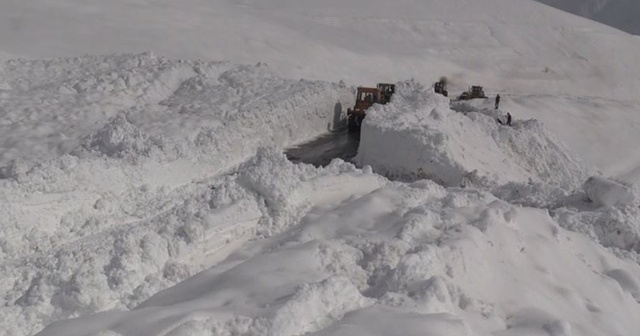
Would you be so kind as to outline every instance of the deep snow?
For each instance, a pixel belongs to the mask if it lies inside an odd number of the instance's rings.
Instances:
[[[310,332],[325,335],[433,334],[437,335],[534,334],[571,335],[632,334],[638,327],[640,274],[638,204],[613,182],[599,177],[582,186],[591,169],[538,122],[517,120],[513,128],[500,127],[481,101],[447,107],[447,100],[414,80],[398,83],[398,93],[388,106],[376,106],[365,120],[360,146],[363,169],[337,159],[326,168],[288,162],[281,148],[342,123],[336,104],[354,94],[343,84],[281,79],[264,65],[242,66],[225,63],[171,61],[148,54],[6,63],[14,67],[3,103],[33,111],[33,125],[49,124],[48,132],[70,132],[63,147],[58,137],[43,136],[40,127],[23,134],[25,142],[39,143],[47,149],[25,147],[23,159],[11,159],[2,170],[2,277],[4,335],[232,335],[297,335]],[[444,157],[441,168],[423,167],[451,189],[409,173],[412,183],[392,182],[373,172],[382,164],[417,169],[410,158]],[[477,166],[476,176],[459,188],[437,174],[465,171]],[[130,104],[125,111],[107,115],[98,111],[109,99]],[[69,111],[47,122],[48,109],[37,104],[67,106]],[[66,119],[82,115],[86,128],[68,129]],[[428,156],[410,156],[411,145],[434,149]],[[108,80],[81,71],[101,66]],[[367,162],[365,154],[379,149],[378,161]],[[404,135],[406,141],[388,142],[392,134]],[[112,88],[121,79],[137,85]],[[10,144],[19,133],[8,132],[5,140]],[[150,80],[131,80],[138,71]]]
[[[80,55],[140,52],[149,50],[175,59],[229,60],[244,64],[266,63],[280,75],[290,79],[318,79],[336,82],[343,80],[349,85],[373,85],[378,82],[402,81],[413,77],[427,86],[442,76],[448,77],[452,94],[457,94],[472,84],[484,85],[488,94],[503,93],[505,107],[518,119],[534,118],[544,122],[559,138],[604,174],[640,181],[640,155],[636,155],[633,146],[640,141],[640,124],[638,120],[640,80],[640,39],[612,28],[555,9],[531,0],[431,0],[423,1],[401,0],[294,0],[184,0],[178,4],[168,0],[114,0],[58,1],[32,0],[27,3],[18,1],[0,1],[0,52],[23,57],[75,57]],[[0,73],[0,88],[6,75]]]
[[[407,82],[400,84],[390,104],[373,106],[362,125],[361,142],[356,160],[361,165],[370,165],[378,172],[402,178],[428,178],[447,186],[479,186],[502,185],[508,182],[542,182],[569,190],[580,187],[592,170],[574,153],[562,143],[537,120],[516,120],[511,127],[503,126],[496,122],[498,118],[504,118],[505,111],[473,106],[464,102],[455,102],[450,109],[450,100],[417,83]]]
[[[306,333],[321,335],[637,335],[640,302],[640,209],[633,185],[628,182],[640,179],[638,98],[640,39],[528,0],[436,1],[191,0],[183,1],[37,1],[0,3],[0,58],[66,56],[59,59],[16,59],[0,64],[0,271],[2,335],[295,335]],[[324,168],[292,164],[282,153],[282,147],[295,145],[341,124],[340,111],[353,102],[351,85],[398,81],[402,89],[389,106],[374,108],[366,121],[361,146],[362,170],[338,160]],[[484,85],[491,98],[498,92],[503,96],[500,112],[492,111],[492,98],[448,107],[446,99],[431,93],[430,84],[442,75],[449,77],[452,96],[474,83]],[[514,114],[514,128],[499,127],[493,119],[505,111]],[[375,172],[390,173],[392,167],[405,170],[396,173],[409,183],[389,181]],[[149,50],[184,61],[149,54],[109,54]]]
[[[607,335],[611,334],[632,335],[638,329],[640,270],[637,262],[619,258],[582,234],[564,230],[543,210],[513,206],[485,192],[469,189],[446,189],[426,179],[410,184],[386,182],[371,174],[355,172],[318,176],[319,170],[307,166],[304,172],[277,153],[264,152],[247,167],[249,176],[302,176],[309,182],[283,183],[277,192],[283,199],[258,191],[266,204],[274,202],[277,212],[300,214],[269,239],[245,243],[221,263],[153,296],[128,313],[110,312],[48,326],[40,335],[85,335],[111,329],[111,335],[298,335],[308,333],[315,335]],[[341,192],[332,196],[329,203],[309,203],[302,213],[299,205],[283,205],[278,199],[296,203],[312,201],[312,195],[327,194],[326,179],[349,184],[340,186]]]
[[[557,94],[635,99],[640,88],[640,70],[635,64],[640,55],[640,42],[617,30],[549,7],[531,0],[427,0],[423,1],[403,0],[183,0],[179,3],[169,0],[113,0],[106,4],[101,0],[62,1],[32,0],[28,2],[4,1],[0,3],[0,51],[24,57],[73,57],[87,53],[99,54],[153,51],[161,55],[179,59],[230,60],[237,63],[255,64],[264,61],[285,77],[336,81],[344,80],[351,84],[389,82],[414,78],[428,84],[445,74],[458,91],[470,84],[480,83],[495,91],[506,90],[523,94]]]

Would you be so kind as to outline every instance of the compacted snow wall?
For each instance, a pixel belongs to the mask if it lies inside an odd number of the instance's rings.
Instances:
[[[496,122],[496,112],[470,108],[464,112],[457,112],[449,109],[449,99],[436,94],[432,90],[413,82],[405,82],[398,85],[397,92],[388,105],[376,105],[369,111],[363,124],[359,151],[357,159],[360,164],[370,164],[376,171],[389,175],[412,179],[419,178],[430,178],[446,186],[458,186],[472,184],[488,185],[503,184],[510,182],[542,182],[559,185],[569,189],[579,187],[586,179],[590,170],[582,161],[535,120],[515,121],[512,127],[502,126]]]
[[[215,157],[237,161],[254,152],[258,145],[288,145],[340,126],[342,119],[342,110],[352,103],[353,93],[344,85],[316,81],[284,79],[273,74],[267,65],[236,65],[224,62],[176,61],[146,53],[47,60],[11,60],[0,66],[0,110],[4,112],[0,132],[0,166],[7,165],[14,159],[30,160],[52,158],[68,153],[81,146],[107,156],[149,155],[154,147],[161,147],[164,155],[177,153],[181,155],[215,151]]]

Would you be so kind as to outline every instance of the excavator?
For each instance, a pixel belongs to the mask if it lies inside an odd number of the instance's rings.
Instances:
[[[379,83],[375,88],[371,87],[358,87],[354,107],[347,110],[347,121],[349,132],[358,132],[366,114],[366,110],[374,104],[384,104],[388,103],[395,92],[395,84]]]

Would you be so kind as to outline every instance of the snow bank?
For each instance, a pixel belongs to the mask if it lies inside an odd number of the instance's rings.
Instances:
[[[247,66],[211,62],[166,60],[149,53],[32,61],[14,60],[4,64],[0,108],[5,114],[0,129],[0,254],[3,260],[0,267],[5,275],[0,287],[6,290],[0,312],[3,321],[18,321],[3,330],[0,334],[21,335],[32,333],[50,321],[117,307],[131,307],[155,292],[202,268],[200,261],[182,263],[176,260],[192,257],[203,251],[217,255],[228,244],[258,235],[266,235],[287,225],[289,216],[295,216],[297,208],[312,204],[301,191],[301,202],[282,205],[281,212],[274,206],[263,216],[264,202],[257,202],[262,191],[274,192],[262,184],[269,182],[240,174],[219,191],[212,192],[204,181],[229,173],[255,154],[260,146],[284,146],[299,142],[332,128],[341,126],[343,105],[352,99],[352,92],[343,85],[303,80],[285,80],[273,74],[266,65]],[[285,185],[279,185],[282,197],[289,198]],[[280,162],[269,169],[282,169]],[[265,192],[263,198],[271,200],[271,195]]]
[[[600,206],[611,207],[617,205],[625,206],[626,205],[630,205],[636,202],[636,196],[632,188],[617,182],[597,176],[592,176],[584,183],[583,187],[587,195],[591,201]]]
[[[597,176],[592,176],[584,184],[585,202],[581,203],[568,204],[553,211],[554,216],[560,225],[566,228],[583,233],[605,246],[633,252],[640,253],[640,209],[637,202],[637,196],[632,188],[612,180]]]
[[[3,261],[0,265],[3,275],[0,285],[5,291],[0,320],[12,322],[3,326],[0,335],[27,335],[35,333],[51,322],[105,310],[133,308],[157,292],[181,281],[218,262],[247,240],[274,235],[294,224],[312,207],[329,204],[315,201],[332,194],[332,202],[366,193],[387,183],[382,177],[356,170],[353,165],[338,161],[323,169],[290,163],[282,153],[274,149],[264,149],[253,159],[242,165],[238,173],[189,184],[174,189],[145,187],[131,191],[136,197],[118,199],[105,195],[81,211],[65,213],[57,230],[26,231],[27,247],[4,236],[2,240]],[[284,334],[302,323],[311,330],[341,317],[340,309],[351,310],[365,304],[367,300],[358,303],[359,292],[349,289],[341,278],[337,278],[299,289],[294,300],[274,311],[270,323]],[[332,294],[337,301],[325,308],[333,313],[321,316],[309,315],[307,322],[300,320],[294,324],[286,318],[317,299]],[[137,220],[122,220],[123,212],[138,216]],[[336,196],[336,183],[345,190]]]
[[[513,127],[500,126],[496,121],[497,111],[476,108],[470,105],[465,106],[464,113],[449,109],[449,100],[414,82],[400,83],[390,105],[375,105],[368,113],[363,125],[359,152],[356,159],[362,164],[369,164],[382,173],[411,179],[428,177],[448,186],[504,184],[510,182],[541,182],[558,185],[566,189],[578,188],[588,177],[589,168],[536,120],[514,121]]]
[[[146,53],[44,60],[14,60],[6,62],[2,69],[4,87],[1,91],[0,110],[5,111],[0,129],[0,165],[6,165],[17,158],[29,161],[54,158],[72,151],[82,145],[85,149],[109,156],[122,157],[126,151],[135,156],[148,154],[149,146],[161,147],[164,152],[179,152],[173,156],[195,155],[207,152],[221,160],[238,162],[248,157],[260,145],[288,145],[340,126],[343,107],[351,104],[353,94],[343,85],[303,80],[286,80],[274,75],[267,65],[245,66],[227,63],[171,60]]]
[[[158,209],[149,200],[156,187],[164,193],[195,180],[217,175],[235,167],[253,155],[259,146],[282,146],[302,141],[328,129],[340,126],[344,101],[352,98],[350,91],[342,85],[319,82],[285,80],[275,76],[265,65],[243,66],[222,63],[171,61],[149,54],[88,57],[42,61],[17,60],[6,63],[4,80],[10,85],[0,107],[8,112],[0,129],[0,167],[0,197],[2,254],[9,257],[45,250],[61,241],[69,241],[88,232],[69,233],[69,229],[85,221],[97,210],[107,209],[110,213],[103,221],[89,226],[98,230],[122,223],[144,219]]]
[[[227,260],[151,297],[130,311],[107,312],[52,324],[37,335],[81,335],[108,332],[125,335],[228,335],[232,334],[295,335],[431,335],[451,336],[500,334],[521,335],[595,335],[612,334],[631,335],[640,328],[638,297],[640,269],[637,263],[619,258],[582,235],[561,229],[545,211],[512,206],[487,193],[469,189],[446,189],[430,181],[425,180],[413,183],[379,184],[367,191],[318,208],[310,208],[277,235],[263,240],[245,243]],[[279,176],[289,174],[297,182],[295,166],[322,175],[322,170],[282,163],[282,172],[274,171],[269,164],[260,168],[261,180],[281,181]],[[273,156],[263,154],[262,162],[277,162]],[[274,182],[289,190],[288,183]],[[363,183],[369,177],[356,174]],[[346,171],[330,178],[354,173]]]

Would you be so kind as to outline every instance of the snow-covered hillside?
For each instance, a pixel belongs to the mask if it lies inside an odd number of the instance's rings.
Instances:
[[[621,32],[557,10],[531,0],[428,0],[424,1],[402,0],[259,0],[183,0],[178,3],[170,0],[112,0],[107,4],[98,0],[79,1],[65,0],[56,1],[32,0],[28,2],[0,2],[0,51],[27,57],[76,56],[86,53],[141,52],[149,50],[168,57],[184,59],[228,60],[249,64],[265,62],[281,74],[295,78],[323,79],[334,81],[344,80],[351,84],[385,82],[415,78],[427,84],[446,74],[458,89],[464,89],[473,82],[482,84],[493,90],[527,93],[542,93],[634,98],[640,90],[640,70],[635,64],[640,55],[640,42]]]
[[[600,22],[635,35],[640,35],[640,20],[637,19],[640,15],[640,2],[633,0],[539,0],[535,0],[542,3]]]
[[[640,129],[635,117],[640,107],[637,96],[640,91],[640,39],[586,19],[579,18],[531,0],[491,0],[473,1],[349,0],[345,1],[291,0],[186,0],[179,3],[167,0],[144,1],[114,0],[106,4],[102,1],[55,1],[34,0],[27,2],[0,2],[0,52],[27,57],[50,57],[121,52],[152,51],[160,55],[181,59],[227,60],[247,64],[266,63],[280,75],[297,80],[301,78],[337,81],[343,80],[349,85],[372,85],[379,82],[400,81],[413,78],[427,85],[444,75],[450,79],[450,92],[457,94],[472,84],[481,84],[491,94],[513,95],[514,106],[505,99],[506,107],[514,109],[514,117],[522,119],[535,118],[544,122],[557,136],[605,174],[640,180],[640,155],[631,154],[625,149],[609,150],[640,142]],[[613,131],[619,134],[620,138],[608,136]],[[595,144],[601,154],[591,150]]]
[[[13,58],[0,64],[0,300],[0,336],[53,335],[148,336],[217,335],[512,335],[608,335],[635,336],[640,328],[640,203],[633,181],[640,182],[640,99],[639,38],[529,0],[260,0],[86,0],[0,2],[0,59]],[[353,86],[398,81],[398,92],[387,106],[374,106],[364,122],[357,167],[339,159],[322,168],[288,162],[282,149],[343,125],[345,109],[353,103]],[[431,83],[445,74],[452,97],[471,84],[483,84],[491,99],[453,104],[432,92]],[[499,126],[495,119],[508,111],[514,116],[514,127]],[[496,92],[504,97],[498,111],[492,107]]]

